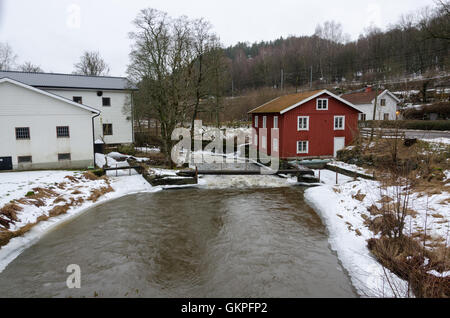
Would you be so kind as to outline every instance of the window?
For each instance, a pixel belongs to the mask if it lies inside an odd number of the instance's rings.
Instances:
[[[278,116],[274,116],[273,121],[273,128],[279,128],[278,125]]]
[[[102,104],[104,107],[108,107],[111,106],[111,98],[107,97],[103,97],[102,100]]]
[[[308,141],[297,141],[297,154],[306,154],[308,153],[308,149],[309,143]]]
[[[267,128],[267,116],[263,116],[263,127],[261,128]]]
[[[73,101],[77,103],[82,104],[82,97],[78,96],[74,96],[73,99]]]
[[[385,113],[384,116],[384,120],[387,121],[389,120],[389,113]]]
[[[69,130],[69,126],[60,126],[56,127],[57,134],[57,138],[69,138],[70,136]]]
[[[308,131],[309,129],[309,116],[299,116],[298,119],[298,131]]]
[[[112,124],[103,124],[103,135],[107,136],[108,135],[113,135],[113,129]]]
[[[32,156],[18,156],[18,162],[19,164],[24,163],[32,163]]]
[[[262,136],[262,147],[263,149],[267,149],[267,138],[266,136]]]
[[[255,135],[254,138],[254,146],[257,146],[258,144],[258,135]]]
[[[317,99],[317,110],[328,110],[328,99]]]
[[[29,139],[30,139],[30,128],[28,127],[20,127],[15,129],[16,131],[16,139],[22,140]]]
[[[345,130],[345,116],[334,116],[334,130]]]
[[[362,121],[366,121],[366,114],[360,114],[359,116],[359,120]]]
[[[273,146],[272,148],[273,152],[278,152],[279,150],[278,139],[273,139]]]
[[[255,116],[255,128],[258,128],[258,116]]]
[[[381,99],[380,102],[381,107],[382,106],[386,106],[386,99]]]
[[[71,160],[71,154],[69,153],[64,153],[62,154],[58,154],[58,160],[60,161]]]

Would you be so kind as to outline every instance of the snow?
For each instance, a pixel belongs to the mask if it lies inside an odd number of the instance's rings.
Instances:
[[[427,139],[421,139],[421,140],[431,143],[439,143],[447,145],[450,145],[450,138],[440,137],[441,138]]]
[[[136,150],[140,152],[147,153],[149,152],[158,153],[162,151],[157,147],[135,147],[135,151]]]
[[[0,273],[6,268],[6,266],[22,253],[26,248],[34,244],[44,235],[62,223],[66,222],[93,207],[114,199],[130,194],[142,192],[153,192],[160,191],[162,187],[153,187],[147,183],[143,177],[139,175],[130,176],[117,178],[113,177],[109,178],[110,184],[114,191],[106,194],[99,198],[97,202],[87,201],[80,205],[71,207],[66,214],[50,218],[46,221],[42,221],[35,226],[28,232],[22,236],[14,238],[6,245],[0,248]],[[106,185],[105,181],[101,179],[91,181],[86,179],[79,183],[74,182],[64,177],[68,176],[75,177],[80,176],[81,172],[67,171],[38,171],[34,172],[18,172],[4,173],[0,174],[0,207],[14,199],[18,199],[24,197],[26,193],[36,187],[48,188],[56,183],[66,182],[68,186],[64,190],[56,188],[54,190],[64,198],[75,197],[72,193],[75,188],[81,192],[77,197],[82,197],[86,199],[91,190]],[[12,230],[19,228],[24,225],[31,222],[36,222],[37,217],[41,215],[48,215],[49,210],[55,206],[46,201],[46,205],[40,208],[28,205],[24,206],[24,210],[18,213],[18,218],[21,220],[11,227]]]
[[[331,248],[336,251],[339,258],[349,274],[355,287],[361,296],[377,297],[381,296],[388,297],[394,296],[387,281],[387,276],[393,282],[398,290],[398,296],[406,297],[406,283],[382,267],[372,256],[367,247],[367,240],[377,236],[365,226],[363,215],[372,218],[368,210],[370,206],[375,205],[380,208],[382,204],[378,201],[385,195],[393,198],[397,188],[391,187],[381,190],[379,182],[357,178],[357,180],[338,174],[338,185],[336,185],[336,173],[329,171],[321,170],[321,181],[326,184],[319,187],[310,188],[305,191],[305,199],[321,216],[328,229]],[[450,197],[450,193],[444,191],[442,194],[422,195],[418,193],[411,193],[409,208],[417,212],[415,216],[408,215],[405,222],[405,233],[416,233],[427,224],[427,234],[434,238],[445,238],[449,230],[450,220],[450,204],[443,201]],[[358,193],[366,196],[360,201],[355,198]],[[446,171],[446,176],[450,178],[450,172]],[[318,170],[315,175],[318,177]]]
[[[440,273],[434,270],[430,270],[432,271],[428,271],[427,273],[438,277],[449,277],[450,275],[450,271],[447,271],[443,273]]]
[[[105,169],[106,165],[112,168],[129,167],[129,165],[126,159],[133,159],[139,162],[144,162],[150,160],[147,158],[142,158],[131,156],[126,155],[116,152],[112,152],[106,155],[98,153],[95,154],[95,161],[97,166]],[[129,170],[107,171],[106,176],[120,176],[137,175],[138,173],[133,169],[131,169],[131,173]],[[120,160],[126,160],[124,161],[118,161]]]
[[[344,169],[350,171],[355,172],[368,176],[372,176],[368,171],[368,170],[353,164],[349,164],[339,161],[333,161],[327,164],[330,166],[332,166]]]
[[[407,288],[406,283],[398,278],[386,269],[373,258],[367,247],[367,240],[373,236],[371,232],[364,225],[358,209],[348,209],[339,195],[333,191],[333,187],[329,185],[319,186],[321,187],[310,188],[305,191],[305,201],[320,215],[327,227],[329,234],[329,240],[331,248],[336,252],[343,266],[349,274],[353,284],[359,295],[370,297],[393,297],[394,295],[389,287],[387,279],[399,289],[402,295],[406,295]],[[360,232],[360,236],[357,234],[356,229]]]

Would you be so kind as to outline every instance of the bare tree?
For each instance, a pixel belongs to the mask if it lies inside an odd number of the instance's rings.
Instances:
[[[74,74],[94,76],[101,76],[108,75],[110,70],[109,67],[100,55],[100,52],[93,52],[85,51],[81,57],[79,62],[74,65],[75,69]]]
[[[14,53],[11,47],[8,43],[0,43],[0,71],[8,71],[12,69],[16,64],[17,55]]]
[[[170,156],[173,144],[171,136],[174,129],[185,120],[188,108],[190,83],[188,73],[188,66],[191,62],[189,31],[189,21],[184,17],[176,19],[172,19],[164,12],[149,8],[142,10],[134,21],[137,31],[130,33],[130,37],[134,42],[133,49],[130,55],[131,62],[128,68],[128,74],[131,81],[140,85],[148,95],[145,99],[147,103],[146,107],[152,108],[151,113],[155,113],[161,125],[161,131],[163,147],[162,151],[166,156],[167,162],[173,165]]]
[[[25,63],[19,66],[19,70],[23,72],[36,73],[43,72],[43,71],[39,66],[35,65],[30,62],[25,62]]]

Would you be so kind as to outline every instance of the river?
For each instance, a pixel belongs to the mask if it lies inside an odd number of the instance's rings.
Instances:
[[[298,187],[273,188],[225,189],[184,189],[132,195],[92,208],[86,213],[46,234],[39,242],[27,249],[0,274],[0,297],[283,297],[357,297],[349,278],[328,245],[327,232],[319,217],[303,200],[303,189]],[[66,285],[66,267],[71,264],[78,264],[81,269],[81,289],[68,289]]]

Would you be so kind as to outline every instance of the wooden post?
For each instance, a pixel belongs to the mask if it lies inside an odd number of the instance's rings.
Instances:
[[[319,169],[319,184],[321,181],[321,169]]]
[[[198,168],[196,165],[195,170],[195,180],[198,185]]]
[[[336,185],[338,185],[338,171],[336,168]]]

